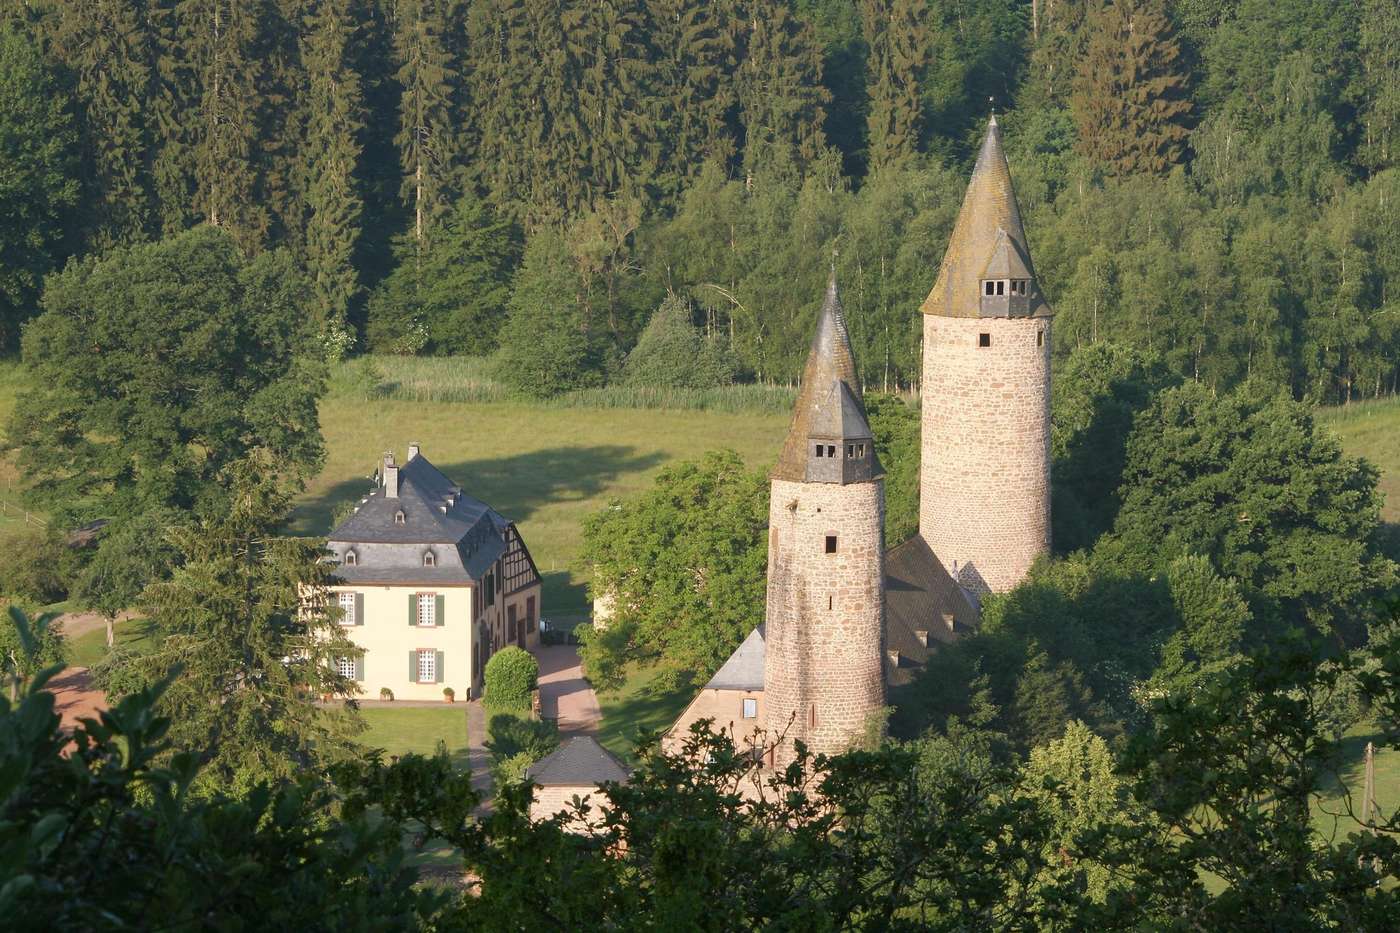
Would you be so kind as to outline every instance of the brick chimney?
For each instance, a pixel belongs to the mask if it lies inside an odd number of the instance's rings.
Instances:
[[[410,461],[420,455],[420,444],[417,442],[410,442],[408,449],[407,460]]]
[[[384,456],[383,465],[381,473],[386,498],[397,499],[399,494],[398,485],[399,475],[399,469],[394,460],[393,452],[386,452]]]

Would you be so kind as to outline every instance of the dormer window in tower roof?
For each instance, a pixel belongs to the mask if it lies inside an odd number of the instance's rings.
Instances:
[[[406,525],[406,516],[404,511],[401,509],[395,512],[394,520],[396,525]]]
[[[345,553],[343,559],[344,566],[357,566],[358,562],[358,557],[356,552],[352,549],[348,549]]]

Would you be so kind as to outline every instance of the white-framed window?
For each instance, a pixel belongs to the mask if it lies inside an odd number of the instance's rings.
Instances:
[[[431,593],[419,593],[417,597],[417,625],[422,626],[432,626],[436,625],[435,612],[436,596]]]
[[[336,669],[338,674],[342,677],[353,680],[356,676],[356,666],[354,658],[346,656],[338,656],[336,659]]]
[[[429,649],[419,649],[418,654],[418,683],[436,683],[437,672],[436,667],[436,651]]]
[[[355,613],[356,602],[355,593],[351,592],[342,592],[337,595],[338,605],[341,611],[340,624],[352,626],[358,623]]]
[[[756,698],[744,698],[742,701],[742,714],[744,719],[752,719],[757,717],[757,702]]]
[[[430,551],[424,553],[423,558],[423,565],[426,567],[435,567],[435,555]]]
[[[353,550],[347,550],[344,557],[344,564],[347,566],[357,566],[357,553]]]

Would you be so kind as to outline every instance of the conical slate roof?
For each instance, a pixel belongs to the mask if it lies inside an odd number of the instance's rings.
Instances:
[[[802,378],[801,387],[781,456],[772,474],[773,479],[800,481],[806,480],[810,438],[817,437],[839,440],[872,438],[864,408],[860,385],[833,271],[831,276]],[[874,473],[879,474],[879,465],[874,463]]]
[[[993,115],[983,142],[935,284],[921,307],[922,313],[954,317],[980,317],[980,281],[999,250],[1003,236],[1011,241],[1009,252],[1024,269],[1024,277],[1032,280],[1029,314],[1048,315],[1050,310],[1036,286],[1034,270],[1002,143],[1000,129]]]

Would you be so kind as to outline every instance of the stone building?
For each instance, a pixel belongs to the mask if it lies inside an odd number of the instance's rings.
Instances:
[[[766,620],[705,687],[667,735],[673,748],[697,719],[712,719],[717,728],[739,727],[750,709],[767,728],[769,764],[789,761],[794,738],[818,752],[841,752],[864,735],[889,686],[907,683],[935,650],[980,624],[980,596],[1013,588],[1050,544],[1050,309],[1039,287],[996,123],[992,117],[933,289],[921,307],[924,338],[919,533],[885,553],[883,549],[884,488],[834,280],[829,284],[786,442],[772,477]]]
[[[1023,579],[1035,559],[1050,548],[1050,311],[1036,277],[995,118],[992,118],[934,287],[923,304],[924,362],[922,382],[922,436],[920,536],[955,580],[976,593],[1007,591]]]
[[[516,526],[442,474],[411,443],[407,461],[399,466],[391,453],[384,456],[375,487],[328,537],[328,546],[338,566],[331,597],[341,611],[341,623],[360,653],[338,661],[344,673],[357,681],[365,697],[376,700],[384,687],[397,699],[442,700],[447,686],[461,699],[481,694],[484,664],[495,651],[511,643],[530,650],[538,646],[542,580]]]
[[[531,820],[538,821],[547,819],[570,808],[574,797],[586,800],[588,811],[585,820],[573,819],[568,824],[569,829],[580,832],[601,825],[601,810],[610,805],[610,799],[601,787],[606,783],[626,783],[628,770],[591,736],[577,736],[566,740],[556,749],[529,767],[525,776],[535,785],[530,810]]]

